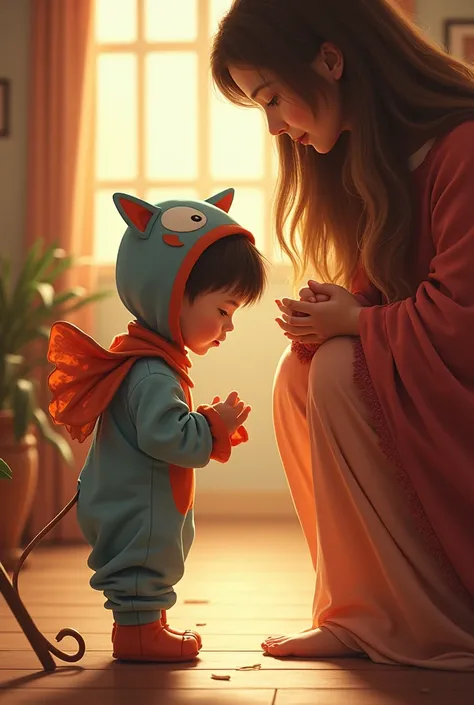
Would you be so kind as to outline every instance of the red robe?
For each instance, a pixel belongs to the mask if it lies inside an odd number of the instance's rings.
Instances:
[[[413,297],[387,305],[374,305],[364,308],[360,317],[360,342],[356,343],[355,380],[368,404],[385,453],[392,459],[424,537],[457,586],[474,598],[474,121],[467,121],[455,128],[436,142],[422,164],[412,173],[415,208],[413,232],[416,244],[412,270],[418,290]]]

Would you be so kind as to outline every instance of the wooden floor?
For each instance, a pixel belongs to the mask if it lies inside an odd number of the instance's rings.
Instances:
[[[300,630],[309,625],[313,585],[311,569],[299,527],[292,522],[230,523],[200,521],[198,525],[195,544],[188,561],[186,575],[178,586],[178,603],[169,614],[172,625],[197,628],[203,636],[203,649],[199,661],[186,665],[119,664],[112,660],[110,642],[111,614],[102,608],[103,598],[88,586],[90,572],[86,565],[88,549],[83,547],[37,549],[20,580],[20,592],[36,623],[52,642],[59,629],[74,626],[86,639],[87,651],[82,661],[71,666],[58,661],[58,671],[45,675],[4,601],[0,601],[0,702],[10,705],[212,705],[474,705],[474,675],[378,666],[365,659],[326,662],[294,660],[277,660],[263,656],[260,646],[262,639],[270,634]],[[229,681],[213,680],[212,674],[231,676]],[[257,670],[238,670],[259,664]]]

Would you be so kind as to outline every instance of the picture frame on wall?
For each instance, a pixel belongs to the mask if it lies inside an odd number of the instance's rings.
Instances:
[[[8,137],[10,133],[10,81],[7,79],[0,78],[0,137]]]
[[[474,64],[474,18],[470,19],[447,19],[444,24],[445,34],[445,46],[449,53],[458,58],[469,63]]]

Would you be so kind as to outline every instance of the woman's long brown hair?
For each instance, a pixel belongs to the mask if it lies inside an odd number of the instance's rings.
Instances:
[[[345,59],[344,72],[340,82],[344,116],[349,120],[351,131],[343,133],[334,148],[326,155],[296,143],[286,133],[277,137],[280,165],[276,196],[276,233],[281,246],[292,262],[297,278],[311,267],[324,279],[349,287],[359,265],[390,302],[413,294],[414,285],[406,274],[412,222],[412,202],[408,156],[428,139],[442,134],[467,118],[474,119],[474,72],[469,66],[449,55],[424,36],[396,5],[386,0],[235,0],[214,38],[211,66],[214,81],[224,96],[237,105],[252,105],[232,79],[228,67],[252,68],[273,73],[291,91],[316,110],[317,98],[325,95],[325,83],[310,66],[324,41],[330,41],[340,49]],[[287,223],[290,229],[288,239],[283,235]]]

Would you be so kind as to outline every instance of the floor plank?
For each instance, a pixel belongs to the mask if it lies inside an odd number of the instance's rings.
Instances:
[[[267,634],[246,634],[234,635],[230,634],[216,635],[206,635],[203,652],[216,651],[248,651],[262,653],[260,645]],[[0,633],[0,660],[2,651],[19,650],[24,650],[28,648],[28,642],[22,633],[18,632]],[[88,649],[111,651],[110,630],[106,633],[100,634],[89,633],[79,629],[85,640]],[[68,648],[68,637],[61,644],[62,650],[75,652],[74,642],[69,641],[70,646]],[[54,643],[59,628],[54,632],[44,633],[47,639]],[[58,627],[71,627],[71,624],[64,621]]]
[[[233,670],[257,664],[264,670],[325,670],[329,669],[372,670],[391,670],[394,666],[386,666],[382,667],[373,663],[368,659],[362,658],[327,661],[295,659],[277,659],[265,656],[264,654],[250,651],[219,651],[209,652],[203,651],[197,661],[187,666],[180,664],[172,666],[165,664],[155,664],[153,667],[159,670],[180,670],[188,668],[203,670],[224,669]],[[38,662],[35,653],[22,651],[0,652],[0,669],[32,670],[36,669]],[[90,670],[100,670],[110,667],[111,663],[116,663],[112,658],[110,650],[96,651],[88,649],[79,665],[83,668]],[[140,664],[137,666],[146,668],[149,666]]]
[[[364,671],[360,670],[352,671],[347,668],[319,670],[292,670],[291,679],[284,670],[238,671],[227,669],[217,669],[218,674],[232,676],[225,684],[227,689],[272,688],[361,690],[369,689],[395,693],[401,690],[419,691],[425,687],[438,694],[455,692],[474,693],[474,674],[458,673],[454,679],[451,673],[403,669],[403,674],[395,670],[379,669]],[[212,682],[211,671],[187,667],[178,669],[156,669],[153,664],[141,664],[111,663],[102,670],[82,669],[80,664],[52,673],[40,678],[37,671],[0,669],[0,689],[16,687],[19,682],[23,688],[50,689],[69,687],[115,689],[129,688],[133,685],[135,690],[187,688],[194,689],[208,688]]]
[[[276,694],[274,690],[238,690],[226,691],[222,686],[206,690],[169,690],[157,689],[140,691],[140,705],[273,705]],[[84,705],[84,692],[79,689],[70,689],[66,691],[50,690],[37,690],[33,689],[26,691],[17,691],[2,695],[0,690],[0,703],[7,705]],[[133,699],[133,694],[130,690],[114,691],[106,691],[99,689],[92,689],[87,692],[88,705],[95,703],[102,705],[129,705]]]
[[[205,617],[211,615],[215,618],[229,618],[232,614],[237,615],[244,610],[244,619],[253,619],[266,617],[270,607],[282,622],[289,619],[299,619],[308,618],[311,614],[311,599],[305,600],[299,603],[294,602],[290,604],[271,602],[267,600],[256,603],[235,597],[232,601],[222,602],[215,600],[199,603],[186,603],[182,600],[178,601],[168,615],[178,619],[189,619]],[[61,593],[62,601],[55,595],[54,604],[46,594],[41,602],[33,599],[26,599],[24,591],[20,591],[22,598],[32,614],[36,617],[53,617],[58,615],[58,606],[61,605],[60,616],[73,614],[79,617],[86,616],[105,616],[112,614],[104,609],[103,604],[104,600],[101,595],[88,602],[79,602],[86,586],[82,586],[80,592],[66,595]],[[0,609],[0,616],[10,616],[8,609],[2,605]]]
[[[237,619],[233,618],[221,619],[210,616],[192,619],[172,619],[173,625],[189,628],[195,628],[204,636],[208,634],[218,635],[222,634],[264,634],[268,636],[272,634],[276,635],[286,632],[293,632],[300,631],[308,626],[309,619],[281,619],[276,616],[269,619]],[[34,620],[40,630],[50,632],[61,629],[64,622],[68,622],[68,626],[91,633],[108,633],[112,627],[112,617],[110,613],[91,617],[68,613],[63,614],[52,617],[38,617],[34,616]],[[16,621],[13,616],[0,617],[0,632],[15,631]]]
[[[367,659],[345,659],[337,661],[281,660],[265,657],[259,644],[269,634],[301,629],[310,624],[313,576],[308,554],[299,526],[294,522],[209,522],[200,523],[185,575],[177,587],[178,601],[168,615],[173,626],[197,628],[203,636],[204,647],[198,660],[191,664],[125,664],[114,661],[111,654],[110,634],[112,617],[103,607],[103,597],[88,586],[91,573],[86,564],[89,550],[86,546],[38,548],[20,577],[20,592],[33,618],[52,643],[59,629],[69,626],[77,628],[86,639],[87,653],[80,663],[69,665],[58,660],[58,670],[52,674],[45,674],[4,602],[0,600],[0,705],[111,705],[127,705],[135,700],[142,705],[387,705],[473,705],[474,674],[450,673],[376,665]],[[230,681],[216,681],[211,678],[213,673],[230,675]],[[60,646],[65,650],[74,650],[72,641],[65,639]],[[261,665],[259,670],[243,671],[237,669],[256,664]]]
[[[449,691],[449,695],[444,692],[438,694],[429,688],[412,689],[401,685],[398,691],[393,689],[389,692],[384,692],[380,690],[365,690],[353,691],[343,690],[321,691],[314,689],[283,689],[278,691],[273,705],[439,705],[472,705],[473,700],[472,692]]]

